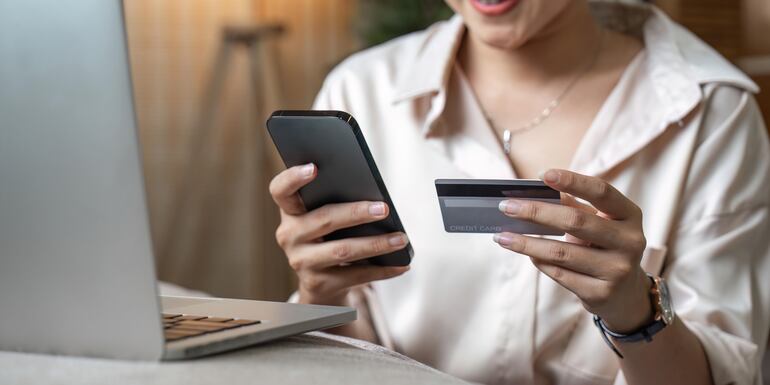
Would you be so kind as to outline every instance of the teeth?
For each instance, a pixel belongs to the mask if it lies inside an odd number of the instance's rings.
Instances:
[[[480,3],[486,5],[496,5],[501,3],[506,0],[476,0]]]

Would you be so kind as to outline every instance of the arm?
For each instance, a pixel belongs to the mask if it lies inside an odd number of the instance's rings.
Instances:
[[[363,287],[358,287],[350,290],[345,300],[345,306],[353,307],[357,309],[357,319],[353,322],[334,328],[326,330],[331,333],[346,336],[363,340],[377,344],[381,343],[374,327],[369,308],[366,298],[363,292]]]
[[[649,343],[615,344],[626,358],[620,361],[622,371],[629,384],[661,384],[665,383],[688,384],[713,384],[712,377],[706,355],[698,337],[678,318],[674,323],[656,335],[653,341]]]
[[[707,215],[677,231],[669,256],[672,260],[665,274],[676,301],[678,316],[677,322],[656,335],[650,344],[616,344],[626,358],[619,363],[629,384],[646,383],[642,381],[663,381],[657,368],[671,366],[672,361],[664,361],[674,354],[677,366],[684,361],[683,357],[692,357],[682,349],[697,347],[708,360],[713,384],[758,384],[757,367],[767,337],[768,325],[767,315],[769,288],[767,277],[769,273],[767,233],[769,234],[767,205],[747,207],[729,214]],[[678,329],[686,329],[696,340],[682,339]],[[676,374],[687,375],[690,366],[687,362]],[[676,382],[687,383],[678,378],[673,378]]]
[[[543,180],[553,188],[567,194],[566,205],[562,206],[535,201],[509,200],[501,204],[501,209],[509,216],[561,229],[568,233],[566,242],[508,233],[499,234],[494,238],[501,246],[530,257],[537,268],[579,297],[588,311],[601,317],[610,330],[620,333],[630,333],[650,323],[654,314],[649,296],[651,282],[640,266],[641,256],[646,246],[642,225],[642,212],[636,205],[603,180],[562,170],[548,170]],[[620,364],[630,385],[669,383],[686,384],[712,384],[707,358],[697,338],[682,322],[675,322],[658,334],[652,343],[615,344],[625,357]],[[594,205],[590,206],[578,203],[572,196],[581,198]]]
[[[389,208],[384,202],[358,202],[329,204],[308,212],[305,208],[298,193],[300,188],[313,180],[317,174],[317,168],[312,164],[290,168],[278,174],[270,183],[270,193],[280,210],[281,222],[276,231],[276,240],[286,254],[290,266],[298,275],[298,303],[344,306],[355,306],[360,310],[364,307],[352,302],[354,289],[372,281],[395,277],[408,271],[408,266],[394,266],[356,265],[357,261],[401,249],[409,243],[404,233],[397,233],[332,240],[323,240],[324,236],[336,230],[383,219],[388,216]],[[373,341],[377,340],[366,311],[354,323],[336,328],[336,333]]]
[[[305,178],[296,175],[296,170],[286,170],[274,178],[271,184],[271,194],[281,210],[281,224],[276,234],[277,240],[287,256],[291,267],[298,275],[299,287],[290,300],[298,303],[321,304],[354,307],[357,311],[357,320],[325,331],[332,333],[380,344],[365,292],[369,281],[390,278],[404,273],[409,267],[338,266],[368,256],[377,255],[401,248],[406,244],[405,234],[399,234],[401,242],[394,244],[390,241],[392,234],[370,239],[369,243],[362,243],[363,239],[323,242],[321,237],[307,240],[293,235],[304,233],[322,226],[340,228],[381,219],[388,214],[388,206],[384,206],[384,212],[372,215],[365,209],[353,210],[353,205],[367,203],[362,202],[339,205],[348,207],[331,208],[327,207],[317,210],[315,214],[306,212],[297,193],[298,189],[307,183],[311,183],[317,172],[314,167],[312,175]],[[332,71],[327,77],[313,104],[314,110],[327,110],[332,109],[349,110],[347,101],[342,92],[341,66]],[[315,216],[324,218],[314,224],[310,217]],[[321,233],[329,233],[333,229],[325,228]],[[358,275],[352,270],[359,270]]]
[[[625,358],[618,362],[629,385],[668,383],[760,384],[758,366],[767,341],[770,322],[770,214],[768,210],[770,162],[767,134],[755,104],[748,94],[726,87],[712,99],[701,140],[693,158],[682,200],[686,204],[678,215],[680,223],[670,236],[667,263],[664,272],[673,298],[678,320],[655,335],[652,342],[622,343],[613,341]],[[504,247],[529,255],[536,266],[577,295],[589,311],[600,316],[611,330],[624,334],[648,323],[652,312],[646,294],[650,284],[638,266],[645,241],[640,222],[641,212],[633,203],[602,180],[555,169],[546,174],[546,183],[563,192],[569,208],[525,203],[513,216],[565,229],[568,234],[566,243],[508,234]],[[572,195],[586,199],[592,206],[577,204]]]

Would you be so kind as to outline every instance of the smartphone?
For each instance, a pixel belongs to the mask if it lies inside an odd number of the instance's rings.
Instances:
[[[299,190],[299,194],[307,210],[313,210],[327,204],[362,201],[383,201],[389,206],[389,216],[382,220],[339,230],[325,236],[324,240],[333,240],[405,231],[361,131],[355,120],[350,114],[340,111],[281,110],[273,113],[267,122],[267,129],[281,157],[287,168],[313,162],[317,167],[317,178]],[[410,242],[402,250],[366,259],[364,263],[388,266],[404,266],[410,263],[414,253]]]
[[[440,208],[444,223],[445,231],[455,233],[488,233],[511,232],[523,234],[556,235],[564,235],[563,231],[534,223],[508,217],[498,209],[499,202],[510,198],[541,201],[553,204],[561,204],[560,192],[546,185],[541,180],[449,179],[436,179],[435,184]]]

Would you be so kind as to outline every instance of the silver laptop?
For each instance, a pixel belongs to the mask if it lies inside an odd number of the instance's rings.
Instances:
[[[242,300],[158,297],[133,105],[122,5],[120,0],[1,0],[0,5],[0,350],[7,350],[148,360],[196,357],[354,321],[355,309]]]

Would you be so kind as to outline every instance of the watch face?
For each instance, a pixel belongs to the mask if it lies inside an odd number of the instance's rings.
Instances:
[[[658,287],[660,305],[661,317],[663,321],[667,326],[673,323],[675,316],[673,305],[668,288],[664,280],[659,278],[656,281]]]

